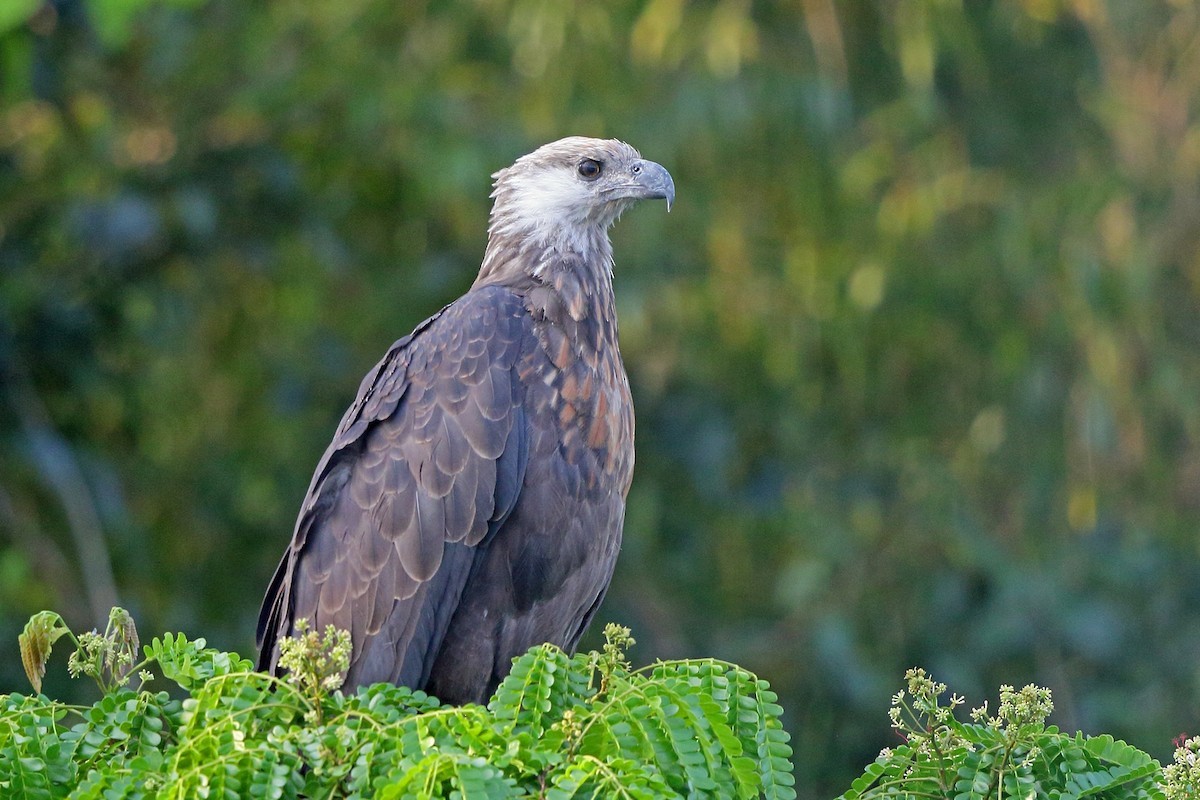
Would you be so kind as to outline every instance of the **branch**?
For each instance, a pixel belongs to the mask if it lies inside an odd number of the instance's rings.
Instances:
[[[90,615],[99,625],[107,620],[109,609],[119,604],[114,575],[100,520],[91,492],[72,447],[56,429],[44,404],[28,377],[10,362],[6,381],[12,402],[29,446],[33,462],[45,482],[58,498],[64,510],[78,558],[80,572],[90,609]]]

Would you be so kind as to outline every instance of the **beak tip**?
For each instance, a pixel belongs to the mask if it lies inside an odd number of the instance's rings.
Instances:
[[[666,203],[667,212],[670,213],[672,207],[675,201],[675,189],[673,181],[668,174],[666,177],[666,185],[663,192],[663,197]]]

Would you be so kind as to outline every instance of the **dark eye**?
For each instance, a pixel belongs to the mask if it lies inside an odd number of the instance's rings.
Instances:
[[[578,172],[580,176],[587,180],[593,180],[600,176],[604,166],[598,161],[591,159],[585,159],[578,165]]]

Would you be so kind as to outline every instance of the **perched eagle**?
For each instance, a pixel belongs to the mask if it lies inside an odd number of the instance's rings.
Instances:
[[[627,207],[644,198],[674,199],[674,185],[668,171],[620,141],[572,137],[545,145],[496,173],[488,243],[479,274],[469,291],[395,343],[366,377],[316,469],[287,549],[267,590],[257,628],[260,669],[278,670],[279,642],[303,618],[319,631],[329,624],[351,631],[353,649],[346,687],[386,681],[424,690],[449,703],[486,702],[518,654],[545,641],[573,650],[604,596],[616,561],[633,466],[634,418],[628,382],[618,348],[609,229]]]

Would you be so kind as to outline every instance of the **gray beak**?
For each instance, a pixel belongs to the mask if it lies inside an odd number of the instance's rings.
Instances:
[[[672,177],[666,169],[656,162],[640,159],[633,162],[630,168],[635,184],[630,195],[642,199],[666,199],[668,213],[675,199],[675,189]]]

